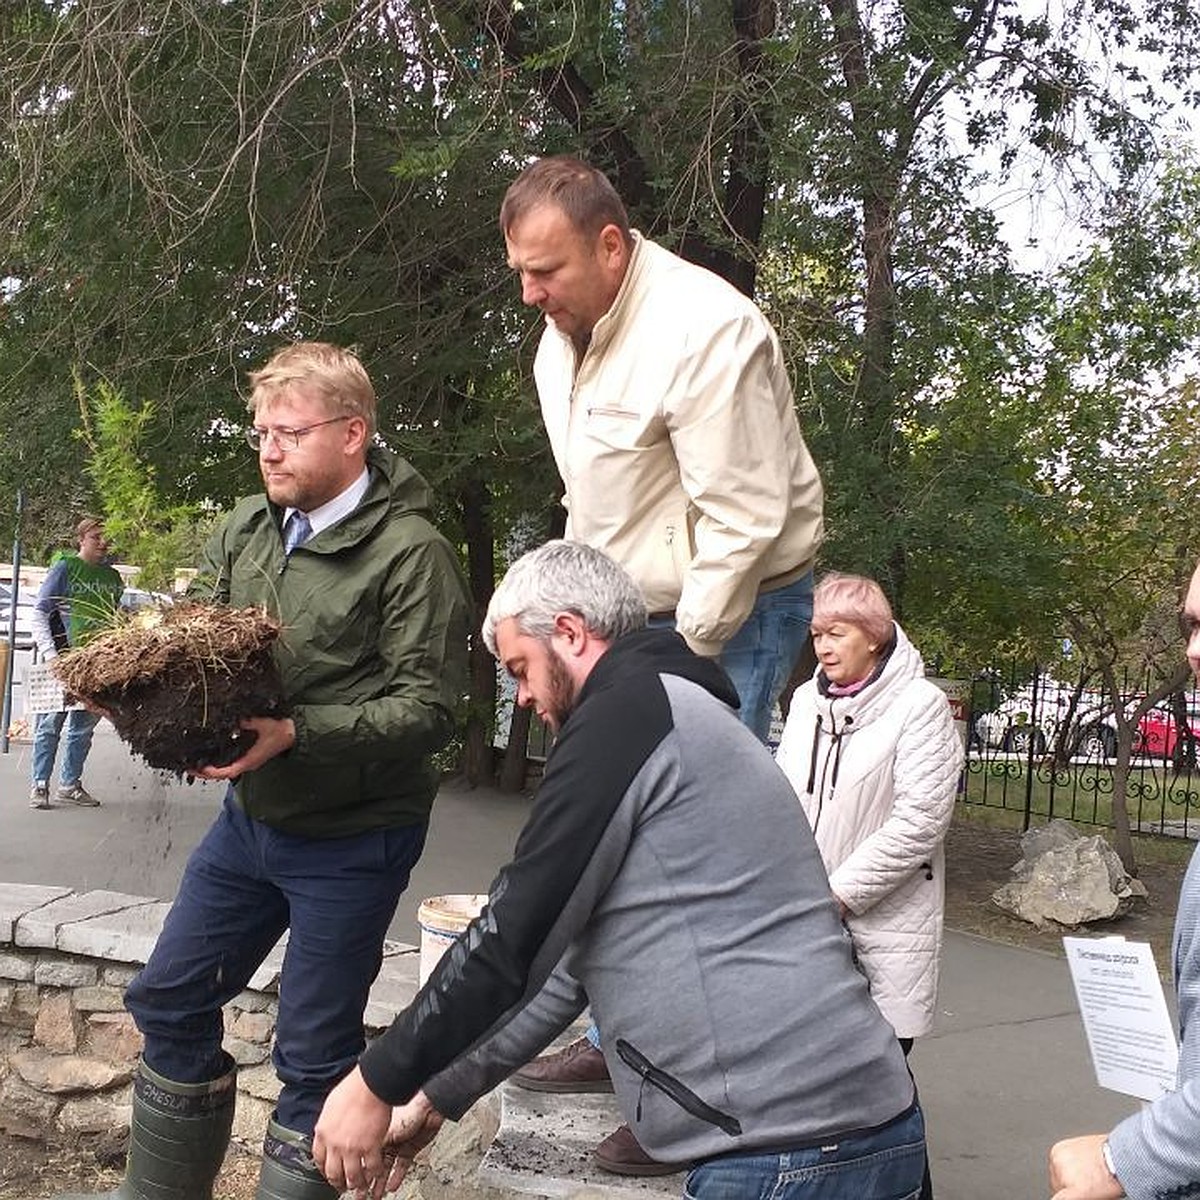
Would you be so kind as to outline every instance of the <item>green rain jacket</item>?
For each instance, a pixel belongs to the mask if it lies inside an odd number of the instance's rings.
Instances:
[[[281,530],[283,510],[260,495],[243,499],[206,547],[200,572],[188,589],[189,597],[242,607],[260,604],[281,620],[284,630],[274,652],[297,737],[293,748],[236,781],[235,800],[251,817],[291,834],[325,839],[427,821],[438,782],[431,755],[449,740],[465,684],[468,600],[456,553],[430,522],[430,489],[421,476],[401,458],[373,447],[368,451],[369,488],[360,506],[340,523],[320,532],[285,558]]]

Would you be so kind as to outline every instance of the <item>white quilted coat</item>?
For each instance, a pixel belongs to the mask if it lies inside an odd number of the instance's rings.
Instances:
[[[849,910],[846,921],[873,996],[898,1037],[915,1037],[927,1032],[933,1023],[942,937],[944,894],[944,838],[951,819],[964,752],[944,692],[925,679],[922,657],[897,624],[896,644],[877,678],[855,695],[838,697],[826,694],[827,681],[821,670],[795,693],[776,758],[799,796],[830,876],[831,888]]]

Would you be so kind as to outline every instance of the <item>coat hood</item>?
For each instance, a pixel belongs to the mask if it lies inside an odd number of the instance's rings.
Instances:
[[[308,549],[316,553],[331,553],[356,544],[390,516],[413,515],[432,521],[432,490],[422,476],[402,457],[377,446],[370,446],[365,460],[370,476],[368,489],[361,503],[350,515],[309,543]],[[263,495],[260,500],[271,512],[277,529],[282,530],[284,509],[270,501]]]
[[[393,510],[417,513],[428,518],[431,514],[433,497],[432,490],[423,477],[401,456],[377,446],[368,448],[366,462],[373,475],[377,472],[386,480]]]
[[[739,707],[739,697],[731,680],[717,660],[696,655],[679,634],[671,630],[646,628],[626,635],[616,640],[596,664],[580,692],[580,704],[597,691],[635,676],[669,674],[686,679],[703,688],[723,703],[735,709]]]

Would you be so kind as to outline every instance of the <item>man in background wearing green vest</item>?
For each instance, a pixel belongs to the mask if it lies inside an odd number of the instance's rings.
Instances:
[[[53,564],[40,589],[33,614],[34,636],[43,659],[49,660],[68,647],[79,646],[108,625],[121,600],[124,584],[118,572],[104,561],[108,548],[101,520],[86,516],[76,527],[78,552],[62,554]],[[59,801],[93,808],[100,803],[83,787],[81,775],[99,715],[85,708],[39,714],[34,738],[31,807],[41,809],[53,808],[49,788],[60,736],[66,724],[66,742],[56,796]]]

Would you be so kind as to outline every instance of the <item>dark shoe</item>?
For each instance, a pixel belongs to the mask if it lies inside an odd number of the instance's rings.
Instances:
[[[614,1089],[602,1052],[594,1047],[586,1037],[576,1040],[560,1051],[540,1057],[510,1076],[512,1082],[527,1090],[554,1093],[611,1093]]]
[[[81,781],[77,780],[73,783],[60,785],[56,793],[56,798],[61,801],[74,804],[83,807],[100,807],[100,802],[91,795],[83,786]]]
[[[31,791],[30,798],[30,807],[36,809],[49,809],[53,807],[50,799],[48,785],[45,783],[35,783]]]
[[[596,1164],[605,1171],[623,1176],[660,1176],[673,1174],[684,1169],[682,1165],[664,1163],[654,1159],[643,1149],[628,1125],[622,1125],[599,1144],[593,1153]]]

